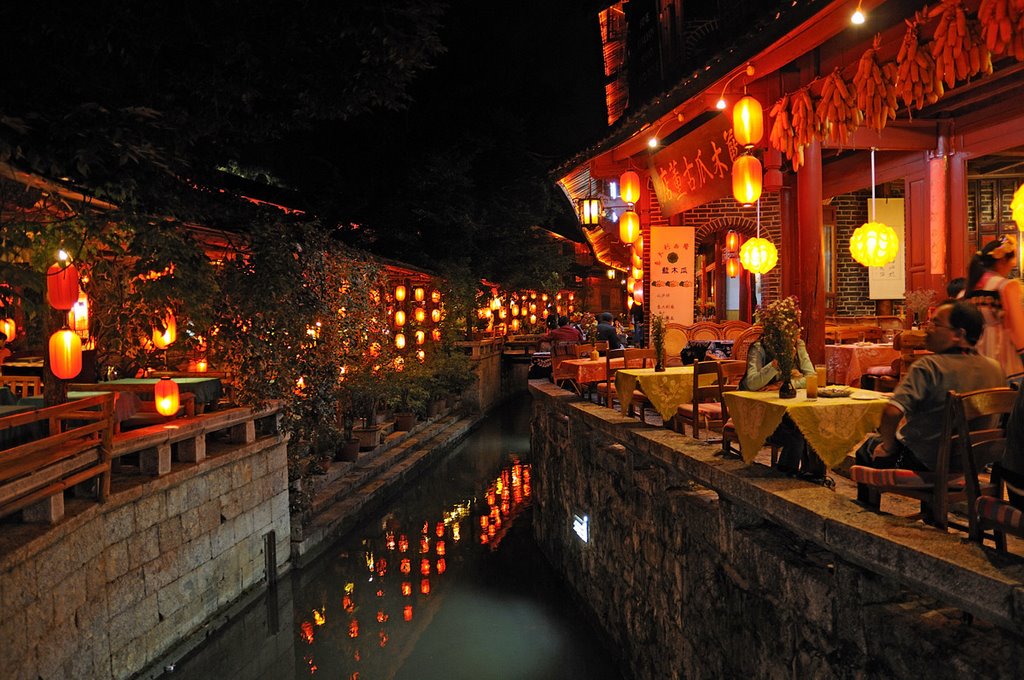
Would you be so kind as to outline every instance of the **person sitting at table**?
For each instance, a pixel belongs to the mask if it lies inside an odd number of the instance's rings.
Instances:
[[[923,471],[934,470],[944,425],[948,391],[963,392],[1007,385],[999,362],[978,353],[975,346],[985,327],[983,315],[974,305],[964,301],[948,301],[941,304],[926,325],[926,346],[933,354],[916,359],[905,377],[896,388],[884,409],[878,434],[868,438],[856,451],[856,461],[858,465],[876,468],[896,468]],[[858,501],[878,510],[880,500],[877,491],[865,484],[858,484]],[[960,462],[953,458],[951,466]]]
[[[579,342],[583,342],[583,335],[579,330],[570,324],[570,319],[566,316],[562,316],[558,318],[558,327],[550,331],[540,338],[543,341],[558,341]]]
[[[806,441],[795,424],[787,414],[775,431],[769,438],[770,442],[780,446],[781,450],[776,466],[777,470],[786,474],[794,475],[800,472],[806,477],[819,478],[824,476],[824,465],[815,455],[806,453]],[[777,358],[771,356],[760,340],[751,345],[748,351],[746,372],[739,386],[739,390],[758,391],[778,388],[782,378]],[[797,389],[806,387],[806,377],[817,374],[807,352],[805,343],[798,339],[794,361],[795,367],[791,381],[793,387]]]
[[[614,318],[612,313],[604,312],[599,315],[596,330],[596,341],[608,341],[608,348],[613,350],[621,348],[621,343],[615,327],[611,324]]]

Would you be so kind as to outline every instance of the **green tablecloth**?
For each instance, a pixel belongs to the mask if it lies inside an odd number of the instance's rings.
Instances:
[[[181,392],[193,393],[196,403],[204,405],[215,404],[220,400],[223,388],[219,378],[172,378],[178,385]],[[155,385],[160,378],[125,378],[111,381],[110,385]]]
[[[137,413],[142,405],[138,396],[130,392],[118,392],[115,400],[114,417],[119,422],[123,422]],[[72,401],[110,394],[108,391],[68,391],[68,400]],[[26,406],[30,408],[42,408],[44,404],[44,397],[40,395],[21,398],[18,402],[18,406]]]

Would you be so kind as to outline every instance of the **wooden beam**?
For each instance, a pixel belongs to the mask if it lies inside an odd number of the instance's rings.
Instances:
[[[824,164],[822,174],[822,196],[828,198],[870,187],[870,152],[867,150]],[[927,156],[925,152],[915,152],[893,153],[876,154],[876,182],[880,184],[905,178],[909,175],[922,173]]]
[[[936,149],[939,124],[935,121],[892,121],[880,132],[861,126],[849,138],[847,143],[841,145],[834,142],[822,141],[822,149],[871,149],[893,151],[930,151]]]

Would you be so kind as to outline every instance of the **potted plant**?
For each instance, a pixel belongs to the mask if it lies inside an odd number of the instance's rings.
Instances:
[[[426,406],[429,395],[427,384],[429,375],[423,364],[415,361],[405,362],[402,369],[395,372],[387,383],[389,391],[387,402],[395,411],[395,429],[401,431],[409,431],[415,423],[417,414],[426,412]]]
[[[920,289],[905,292],[905,301],[906,307],[911,314],[907,316],[905,323],[910,323],[910,328],[917,329],[921,318],[927,315],[928,309],[933,305],[935,296],[935,291],[931,289]]]
[[[796,396],[796,391],[791,382],[792,371],[795,365],[796,344],[800,333],[799,317],[796,298],[791,296],[769,303],[759,308],[755,314],[756,323],[763,327],[761,342],[768,355],[777,362],[782,381],[779,392],[780,398],[792,398]]]
[[[651,319],[651,325],[650,329],[651,335],[651,345],[656,354],[655,365],[655,372],[663,372],[665,369],[665,359],[664,355],[665,347],[665,336],[666,326],[665,317],[660,314],[654,314]]]

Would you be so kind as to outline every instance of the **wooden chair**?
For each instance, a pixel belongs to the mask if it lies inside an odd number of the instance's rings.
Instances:
[[[990,390],[981,390],[960,395],[952,391],[947,395],[943,434],[940,440],[935,470],[928,472],[900,469],[879,469],[857,465],[851,466],[850,477],[853,482],[867,485],[880,493],[894,493],[920,500],[924,520],[944,530],[948,525],[948,508],[950,503],[968,499],[964,473],[951,469],[960,465],[960,458],[953,459],[952,452],[957,451],[964,441],[975,438],[980,442],[996,438],[991,417],[999,413],[1009,413],[1015,393],[1009,388],[994,388]],[[960,427],[958,418],[961,407],[961,398],[969,395],[964,411],[974,417],[967,418],[970,428]],[[970,527],[955,523],[957,528],[967,531]],[[999,392],[1009,393],[1010,398],[1000,397]]]
[[[744,331],[751,327],[750,323],[738,320],[725,321],[721,325],[721,337],[725,340],[738,340]]]
[[[571,378],[571,375],[567,375],[559,370],[560,364],[567,359],[577,359],[576,347],[580,344],[578,342],[564,341],[556,341],[552,343],[551,354],[551,366],[552,370],[551,377],[552,382],[561,387],[561,383]]]
[[[719,331],[720,327],[719,324],[708,322],[698,322],[687,328],[687,332],[689,341],[712,341],[721,339]]]
[[[763,330],[760,325],[754,325],[743,331],[734,343],[731,355],[731,359],[744,362],[746,361],[749,347],[760,338]]]
[[[666,324],[665,339],[666,366],[682,365],[681,352],[689,342],[687,334],[683,326],[677,323],[670,322]]]
[[[608,380],[596,383],[595,390],[597,396],[598,404],[602,404],[602,396],[604,399],[604,405],[612,407],[612,401],[616,396],[614,381],[614,376],[615,372],[612,368],[611,364],[614,359],[624,359],[625,351],[624,347],[619,349],[608,350],[605,356],[606,362],[606,373]]]
[[[575,349],[576,353],[576,358],[581,359],[589,359],[591,352],[596,348],[594,344],[586,343],[588,344],[580,344],[576,345]]]
[[[737,361],[717,361],[711,360],[694,362],[692,403],[678,405],[672,428],[681,433],[685,433],[685,425],[689,423],[693,437],[699,440],[702,423],[705,428],[721,430],[728,419],[728,412],[722,393],[736,389],[745,372],[745,363]],[[709,375],[714,376],[710,382],[704,378]]]
[[[623,357],[624,361],[624,368],[652,368],[656,365],[657,359],[657,355],[654,349],[650,348],[625,348]],[[645,423],[645,410],[652,405],[646,395],[640,390],[634,390],[631,405],[630,413],[632,416],[633,408],[638,408],[640,421]]]
[[[1007,444],[1007,427],[1001,423],[993,427],[992,417],[1007,415],[1011,418],[1024,418],[1024,394],[1008,387],[980,390],[959,395],[956,418],[959,435],[959,445],[965,479],[970,538],[980,543],[986,538],[992,539],[999,551],[1006,551],[1006,533],[1024,537],[1024,513],[1003,500],[1004,490],[998,463],[1003,457]],[[989,484],[983,487],[979,475],[990,464],[994,464]]]
[[[894,336],[893,347],[901,353],[900,358],[892,363],[893,375],[874,375],[873,386],[864,384],[865,388],[881,391],[893,391],[900,381],[907,373],[912,363],[918,358],[931,353],[925,348],[926,342],[926,334],[922,331],[904,331]]]

